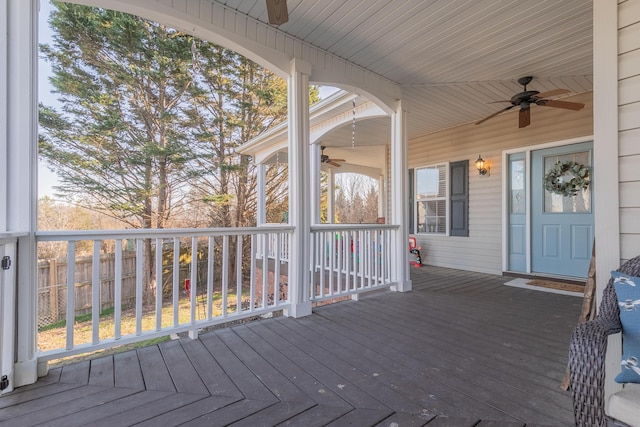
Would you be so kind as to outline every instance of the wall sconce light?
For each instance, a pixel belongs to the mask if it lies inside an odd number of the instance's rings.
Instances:
[[[478,158],[475,162],[475,165],[478,171],[480,176],[490,176],[490,168],[480,154]]]

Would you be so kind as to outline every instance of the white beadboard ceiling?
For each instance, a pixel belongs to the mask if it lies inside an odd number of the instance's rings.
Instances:
[[[592,0],[288,0],[289,21],[277,28],[283,32],[384,77],[402,86],[408,110],[409,138],[476,121],[510,104],[490,104],[491,101],[508,99],[523,88],[516,83],[519,77],[530,75],[535,77],[528,89],[542,92],[557,88],[565,88],[571,91],[567,96],[592,90]],[[373,119],[357,126],[357,140],[374,145],[389,136],[389,119]],[[265,0],[212,0],[261,21],[267,22]],[[351,144],[351,131],[343,128],[322,143],[329,146]]]

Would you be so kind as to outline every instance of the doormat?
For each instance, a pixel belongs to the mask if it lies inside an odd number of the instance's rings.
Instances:
[[[527,281],[527,285],[547,288],[572,292],[584,293],[584,285],[567,283],[547,280],[542,280],[536,279],[536,280]]]

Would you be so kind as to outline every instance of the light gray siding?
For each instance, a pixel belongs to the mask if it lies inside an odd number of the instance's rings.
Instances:
[[[619,58],[618,67],[619,89],[618,95],[619,105],[619,169],[620,191],[620,231],[621,259],[627,260],[640,254],[640,98],[640,2],[634,1],[627,1],[619,4],[618,15],[618,40]]]

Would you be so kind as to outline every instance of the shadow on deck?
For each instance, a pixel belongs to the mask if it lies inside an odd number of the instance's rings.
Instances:
[[[432,267],[412,269],[413,293],[377,293],[360,299],[316,308],[313,315],[299,319],[276,317],[202,334],[199,340],[182,339],[50,370],[49,376],[0,398],[0,426],[44,425],[51,426],[197,425],[208,426],[319,426],[323,425],[390,426],[565,426],[573,424],[570,396],[559,388],[566,364],[569,337],[580,310],[581,298],[503,286],[510,278]]]

